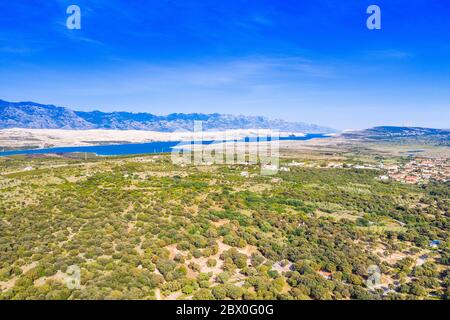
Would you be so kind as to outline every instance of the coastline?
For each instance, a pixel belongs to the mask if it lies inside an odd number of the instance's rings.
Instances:
[[[226,136],[227,139],[242,139],[249,136],[278,134],[281,136],[291,136],[302,137],[307,134],[300,132],[280,132],[275,130],[265,129],[238,129],[223,131],[215,131],[191,132],[187,131],[167,132],[132,130],[75,130],[53,129],[30,129],[17,128],[13,129],[0,129],[0,148],[7,148],[8,150],[53,148],[76,147],[128,144],[160,142],[190,141],[194,139],[213,140],[221,140]]]

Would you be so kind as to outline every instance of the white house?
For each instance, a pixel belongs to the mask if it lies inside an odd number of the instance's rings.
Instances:
[[[276,165],[266,165],[268,164],[262,166],[263,171],[264,170],[271,171],[276,171],[278,170],[278,166]]]
[[[249,172],[245,171],[242,171],[240,174],[240,176],[245,177],[249,177]]]

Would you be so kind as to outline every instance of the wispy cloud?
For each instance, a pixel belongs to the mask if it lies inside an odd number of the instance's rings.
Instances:
[[[292,87],[313,80],[318,80],[326,78],[338,77],[334,69],[330,66],[324,65],[298,57],[283,58],[277,57],[249,57],[238,59],[186,64],[179,64],[160,66],[145,66],[140,69],[144,72],[140,77],[144,78],[142,82],[157,80],[158,83],[165,83],[170,85],[174,83],[182,87],[187,87],[201,90],[208,89],[223,91],[231,90],[246,91],[251,91],[257,88],[269,88]]]
[[[0,53],[10,54],[17,55],[24,55],[31,54],[45,50],[48,46],[48,41],[38,40],[26,35],[15,34],[11,34],[7,35],[0,33]]]
[[[19,55],[32,53],[40,50],[36,48],[25,47],[17,46],[0,46],[0,52],[4,53],[15,54],[19,54]]]
[[[266,16],[258,14],[254,14],[252,18],[252,21],[258,24],[264,25],[267,26],[271,26],[274,24],[273,20],[269,18]]]
[[[150,64],[145,62],[117,61],[117,67],[99,68],[93,68],[90,72],[73,70],[69,73],[62,71],[51,70],[47,71],[40,69],[38,73],[33,69],[28,68],[26,72],[33,74],[39,74],[53,85],[48,87],[43,83],[37,84],[32,77],[26,77],[34,83],[34,90],[40,90],[49,94],[56,91],[63,92],[68,95],[87,96],[102,96],[126,94],[148,94],[153,92],[157,95],[167,97],[179,93],[199,94],[215,92],[220,96],[239,94],[250,94],[281,90],[303,86],[309,82],[338,76],[330,66],[320,64],[301,57],[246,57],[246,58],[185,63]],[[77,85],[72,85],[75,77]]]
[[[412,57],[411,53],[394,49],[388,49],[384,50],[375,50],[369,51],[365,53],[365,56],[370,59],[404,59]]]

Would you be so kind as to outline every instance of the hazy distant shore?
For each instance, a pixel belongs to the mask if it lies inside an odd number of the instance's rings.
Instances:
[[[73,130],[51,129],[4,129],[0,130],[0,147],[10,149],[21,149],[30,147],[37,148],[80,146],[89,146],[111,144],[140,143],[145,143],[159,141],[187,141],[200,138],[200,134],[195,134],[191,132],[164,132],[133,130]],[[232,139],[241,139],[245,137],[261,134],[269,135],[272,131],[268,129],[240,129],[236,130],[227,130],[227,138]],[[213,132],[205,131],[203,134],[203,140],[216,140],[223,139],[226,131],[217,131]],[[293,135],[302,137],[305,133],[293,132],[279,132],[280,136],[286,136]]]

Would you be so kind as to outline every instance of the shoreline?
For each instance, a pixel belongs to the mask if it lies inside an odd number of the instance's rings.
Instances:
[[[251,136],[262,135],[269,135],[277,133],[281,136],[288,136],[293,135],[297,137],[305,136],[307,134],[300,132],[283,132],[267,129],[236,129],[224,131],[215,131],[191,132],[186,131],[170,132],[145,131],[135,130],[75,130],[53,129],[26,129],[19,128],[15,129],[0,129],[0,148],[8,148],[10,152],[12,148],[17,151],[33,148],[32,150],[40,149],[90,146],[91,147],[109,145],[135,144],[165,142],[184,141],[189,141],[193,139],[214,140],[222,140],[224,136],[228,139],[240,139]]]
[[[261,137],[262,139],[277,140],[281,142],[292,141],[306,141],[329,138],[330,135],[314,133],[280,132],[264,129],[244,129],[224,131],[192,132],[164,132],[100,130],[88,130],[84,131],[70,130],[63,131],[59,130],[23,129],[0,130],[0,156],[7,156],[23,154],[78,153],[95,153],[99,155],[117,155],[149,153],[159,153],[147,151],[153,149],[162,152],[168,152],[186,142],[203,141],[208,145],[214,145],[236,141],[238,144],[250,137],[249,143],[254,142],[252,138]],[[185,144],[182,149],[189,148]],[[117,134],[122,135],[117,138]]]

